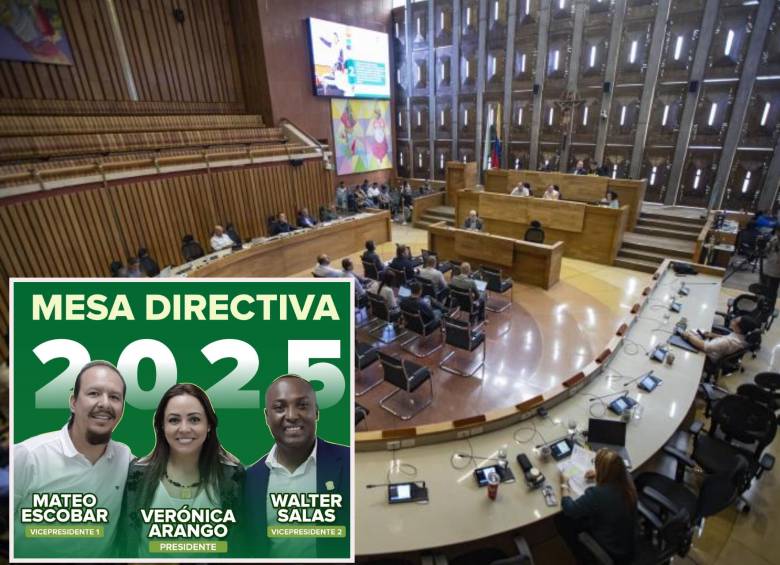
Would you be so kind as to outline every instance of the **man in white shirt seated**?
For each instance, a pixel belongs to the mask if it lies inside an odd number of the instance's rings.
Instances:
[[[320,278],[339,278],[343,276],[341,271],[330,266],[330,259],[326,254],[322,254],[317,257],[317,264],[312,272],[315,277]]]
[[[512,191],[510,194],[512,196],[517,196],[526,197],[531,196],[530,184],[526,182],[524,183],[518,183],[516,187]]]
[[[134,457],[127,445],[111,440],[112,433],[123,416],[126,388],[124,378],[110,362],[94,361],[85,365],[76,377],[69,402],[71,415],[67,424],[58,430],[31,437],[14,446],[14,516],[15,556],[34,558],[96,558],[106,561],[113,553],[114,538],[117,533],[129,464]],[[84,537],[66,543],[56,538],[25,538],[25,529],[30,526],[57,527],[60,522],[32,521],[22,522],[22,509],[33,508],[33,494],[57,495],[64,493],[92,493],[97,499],[95,507],[108,510],[107,522],[100,525],[105,529],[102,537]],[[36,508],[56,508],[57,503],[50,501],[49,505]]]
[[[212,236],[210,240],[210,245],[213,251],[217,251],[228,248],[231,248],[234,244],[233,240],[224,232],[224,228],[220,225],[216,225]]]
[[[729,326],[731,332],[725,335],[709,332],[704,333],[703,339],[696,331],[688,330],[684,333],[684,338],[697,349],[705,353],[710,363],[715,363],[724,357],[730,355],[748,346],[746,335],[760,327],[758,323],[752,316],[741,316],[732,320]]]
[[[372,202],[374,206],[378,206],[379,198],[381,193],[377,183],[375,182],[367,189],[367,196]]]

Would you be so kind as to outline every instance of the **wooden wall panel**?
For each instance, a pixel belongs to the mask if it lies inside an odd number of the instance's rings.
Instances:
[[[118,18],[138,94],[139,101],[131,101],[110,22],[110,16],[105,0],[59,0],[61,14],[74,58],[74,65],[51,65],[0,60],[0,113],[88,113],[92,114],[153,113],[232,113],[244,111],[242,87],[238,66],[236,45],[227,0],[115,0]],[[173,18],[174,6],[184,10],[185,20],[180,25]]]

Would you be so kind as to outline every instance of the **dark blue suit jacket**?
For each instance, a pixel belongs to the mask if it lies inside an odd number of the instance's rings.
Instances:
[[[342,494],[342,508],[336,512],[337,518],[333,525],[347,526],[347,540],[349,539],[350,497],[350,447],[330,443],[317,437],[317,494]],[[268,556],[269,542],[267,531],[266,505],[270,472],[266,464],[267,454],[246,470],[245,494],[245,528],[251,555]],[[317,557],[337,557],[345,544],[348,552],[348,542],[340,539],[328,539],[322,538],[317,540]],[[330,491],[327,487],[327,482],[333,482],[333,487]]]

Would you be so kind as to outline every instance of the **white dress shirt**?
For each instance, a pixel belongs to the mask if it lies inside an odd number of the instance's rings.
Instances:
[[[211,247],[214,251],[218,251],[223,249],[232,247],[234,244],[233,240],[224,232],[221,236],[213,235],[210,240]]]
[[[124,444],[110,440],[103,455],[93,465],[73,444],[66,425],[59,430],[35,436],[13,446],[14,458],[14,530],[16,557],[20,556],[19,548],[26,547],[39,556],[86,558],[93,557],[105,557],[112,549],[116,528],[119,522],[123,495],[130,461],[133,457],[129,448]],[[101,538],[80,538],[72,543],[60,538],[47,538],[25,539],[25,525],[54,526],[58,524],[22,524],[20,508],[32,508],[32,493],[92,493],[98,498],[96,508],[106,508],[109,513],[109,522],[103,525],[105,535]]]
[[[277,513],[271,503],[270,493],[317,493],[317,468],[316,464],[317,450],[316,440],[312,451],[306,460],[292,472],[278,462],[276,455],[277,447],[275,443],[264,462],[269,469],[269,476],[266,503],[266,516],[267,526],[292,525],[290,524],[281,524],[277,520]],[[270,557],[294,557],[299,558],[316,557],[316,538],[269,538],[270,546]]]

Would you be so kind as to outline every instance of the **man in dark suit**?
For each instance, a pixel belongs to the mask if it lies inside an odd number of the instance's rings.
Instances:
[[[433,299],[428,296],[422,296],[422,285],[415,281],[409,285],[411,296],[404,298],[401,302],[401,309],[405,311],[414,313],[419,312],[423,322],[426,326],[432,322],[440,320],[445,309],[444,305]]]
[[[280,212],[277,217],[277,219],[274,223],[272,227],[272,235],[277,235],[283,233],[287,233],[295,230],[296,228],[290,225],[287,220],[286,213]]]
[[[303,207],[300,211],[297,219],[297,223],[300,228],[311,228],[315,226],[317,222],[310,214],[307,208]]]
[[[317,525],[349,527],[350,505],[350,447],[327,442],[316,436],[316,427],[319,414],[315,393],[310,383],[297,375],[288,374],[277,378],[266,391],[264,412],[266,423],[276,442],[271,451],[247,469],[245,489],[245,513],[246,535],[251,555],[276,558],[341,557],[348,556],[348,542],[341,538],[268,538],[267,527],[281,524],[269,493],[311,493],[340,496],[341,506],[336,508],[336,520],[331,523],[317,523]]]
[[[415,263],[411,256],[411,251],[409,247],[404,245],[399,245],[396,250],[396,257],[390,262],[389,267],[396,270],[405,272],[407,281],[414,279],[415,275]]]

